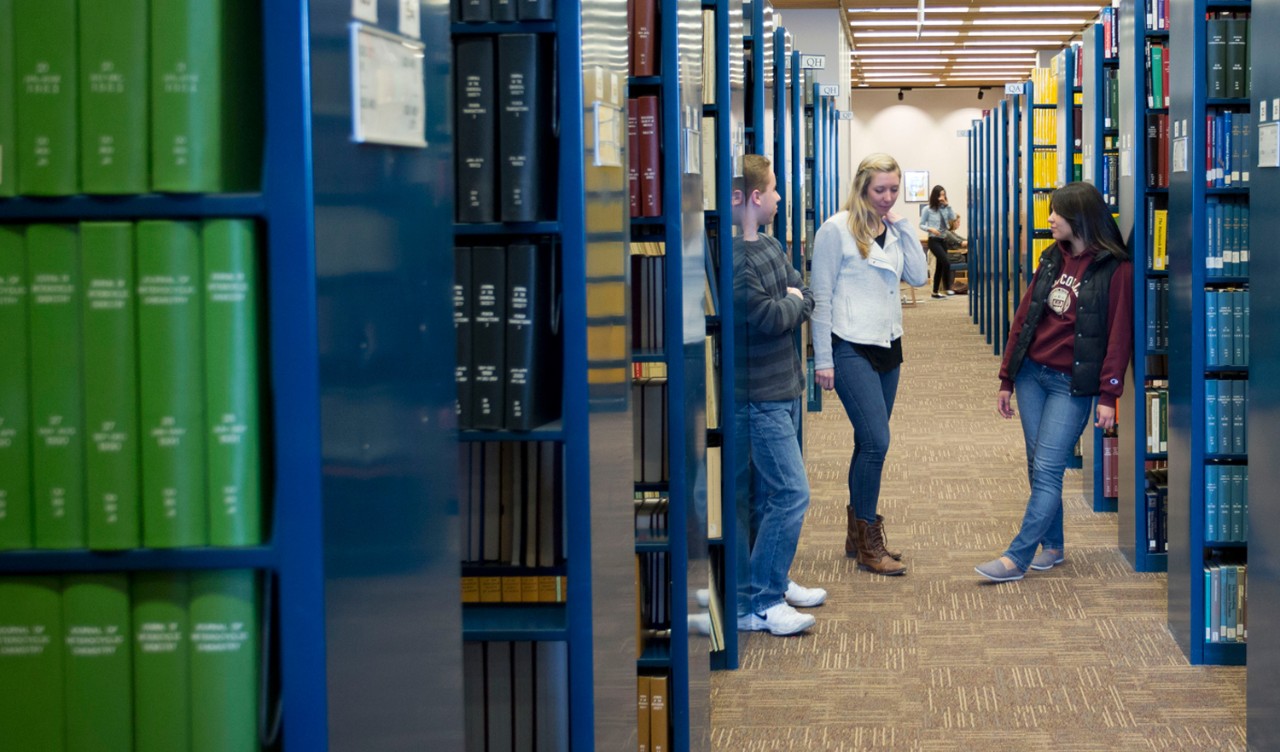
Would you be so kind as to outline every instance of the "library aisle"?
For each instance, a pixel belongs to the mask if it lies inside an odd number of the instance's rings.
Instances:
[[[743,649],[741,670],[712,674],[713,748],[727,752],[766,750],[1245,750],[1245,668],[1189,665],[1165,627],[1166,574],[1134,574],[1116,548],[1116,515],[1094,513],[1082,497],[1080,471],[1068,471],[1066,483],[1066,564],[1007,585],[983,583],[972,568],[1000,553],[1018,529],[1028,492],[1019,420],[1004,421],[995,412],[998,360],[970,322],[964,298],[929,301],[904,309],[905,357],[880,505],[891,547],[903,549],[909,573],[897,579],[861,572],[843,553],[847,469],[853,433],[836,399],[824,399],[825,412],[806,416],[805,435],[813,499],[792,573],[797,582],[830,590],[827,604],[813,611],[818,623],[808,634],[791,639],[754,633]]]

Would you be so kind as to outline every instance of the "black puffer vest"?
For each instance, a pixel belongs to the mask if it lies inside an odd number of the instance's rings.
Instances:
[[[1077,316],[1075,326],[1074,361],[1071,376],[1071,392],[1073,396],[1094,396],[1100,394],[1100,375],[1108,341],[1109,292],[1112,276],[1122,262],[1110,252],[1104,252],[1093,260],[1086,269],[1077,293]],[[1062,253],[1055,242],[1043,252],[1035,279],[1029,310],[1010,357],[1008,373],[1010,379],[1015,378],[1026,355],[1045,309],[1048,295],[1058,277],[1062,264]]]

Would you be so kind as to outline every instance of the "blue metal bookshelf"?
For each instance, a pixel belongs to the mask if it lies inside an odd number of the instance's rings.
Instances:
[[[1206,197],[1227,194],[1247,202],[1247,189],[1207,189],[1205,160],[1208,131],[1203,125],[1210,106],[1230,105],[1240,111],[1251,107],[1250,99],[1211,100],[1207,92],[1208,51],[1208,12],[1250,10],[1249,2],[1207,2],[1203,0],[1172,0],[1170,46],[1175,51],[1171,64],[1171,141],[1168,244],[1169,260],[1169,479],[1168,623],[1176,641],[1193,664],[1244,664],[1247,650],[1244,642],[1211,642],[1207,634],[1205,570],[1215,559],[1242,564],[1248,552],[1242,544],[1226,545],[1206,531],[1206,466],[1247,467],[1247,455],[1212,455],[1206,439],[1206,382],[1235,370],[1212,367],[1206,353],[1206,299],[1211,291],[1243,286],[1247,280],[1211,276],[1207,271],[1208,245]]]
[[[1152,425],[1147,409],[1138,409],[1139,394],[1148,391],[1153,380],[1168,378],[1167,349],[1148,338],[1148,297],[1156,292],[1148,288],[1168,280],[1168,271],[1154,268],[1152,215],[1147,206],[1167,206],[1168,189],[1152,186],[1148,179],[1158,155],[1148,150],[1146,125],[1150,116],[1169,112],[1161,103],[1148,106],[1149,88],[1147,46],[1168,41],[1168,31],[1148,29],[1144,9],[1137,0],[1123,0],[1119,10],[1120,53],[1119,138],[1122,159],[1129,164],[1128,174],[1121,170],[1119,191],[1120,231],[1128,239],[1134,265],[1134,360],[1125,384],[1125,393],[1135,409],[1121,410],[1121,448],[1118,532],[1120,549],[1137,572],[1167,571],[1167,551],[1159,531],[1164,527],[1157,519],[1158,509],[1148,507],[1148,462],[1167,460],[1167,453],[1151,451],[1146,438],[1160,427]]]

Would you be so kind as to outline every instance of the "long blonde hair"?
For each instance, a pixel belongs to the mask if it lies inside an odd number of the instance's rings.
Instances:
[[[865,195],[874,176],[883,173],[896,173],[901,179],[901,169],[894,158],[884,153],[872,153],[862,160],[853,179],[849,197],[844,209],[848,212],[848,228],[856,243],[860,253],[864,259],[869,256],[871,243],[884,231],[884,223],[879,214],[870,206]]]

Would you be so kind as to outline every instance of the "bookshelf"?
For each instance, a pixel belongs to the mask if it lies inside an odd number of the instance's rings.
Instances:
[[[803,144],[806,181],[803,208],[803,276],[807,280],[814,238],[825,219],[839,211],[838,138],[838,119],[840,114],[835,105],[837,86],[815,83],[811,74],[806,73],[803,92],[803,111],[805,139]],[[806,325],[804,338],[806,373],[806,409],[810,412],[822,411],[823,393],[814,380],[813,354],[811,338]]]
[[[1171,65],[1169,229],[1168,234],[1170,295],[1169,304],[1169,551],[1168,556],[1169,628],[1192,664],[1244,664],[1247,651],[1243,641],[1213,641],[1205,628],[1216,629],[1206,617],[1206,606],[1214,607],[1206,587],[1206,569],[1215,564],[1244,564],[1248,546],[1207,530],[1206,517],[1212,496],[1208,485],[1217,477],[1248,470],[1244,415],[1247,400],[1248,366],[1220,365],[1210,344],[1223,330],[1210,331],[1213,298],[1249,287],[1249,279],[1230,266],[1219,266],[1217,232],[1211,239],[1209,205],[1248,207],[1249,187],[1206,187],[1215,180],[1204,161],[1211,133],[1205,117],[1230,110],[1248,115],[1251,105],[1248,96],[1231,96],[1227,90],[1210,97],[1210,39],[1222,30],[1213,31],[1206,14],[1248,13],[1249,2],[1206,2],[1202,0],[1175,1],[1171,5],[1170,49],[1176,50]],[[1210,430],[1226,415],[1239,416],[1231,451],[1223,451],[1217,440],[1231,435]],[[1231,400],[1207,400],[1231,384]],[[1223,150],[1214,149],[1214,165],[1227,164]]]
[[[1083,103],[1077,139],[1079,143],[1080,179],[1098,188],[1115,215],[1119,213],[1118,113],[1118,35],[1116,25],[1116,8],[1104,8],[1097,21],[1084,31],[1082,44],[1078,51]],[[1090,427],[1082,438],[1082,478],[1084,495],[1092,500],[1094,512],[1114,512],[1118,509],[1117,452],[1121,446],[1117,430],[1106,436],[1101,429]],[[1117,404],[1122,415],[1136,404],[1130,392]]]
[[[1254,562],[1248,577],[1250,620],[1258,627],[1249,634],[1246,711],[1248,743],[1263,750],[1280,744],[1280,719],[1275,712],[1280,688],[1272,680],[1280,664],[1275,624],[1280,624],[1280,593],[1274,567],[1280,528],[1280,509],[1268,502],[1266,489],[1274,488],[1279,468],[1274,461],[1258,462],[1251,469],[1251,492],[1248,513],[1250,559]],[[1270,415],[1280,402],[1280,380],[1276,379],[1280,343],[1274,326],[1255,326],[1251,331],[1251,355],[1249,379],[1249,417]],[[1273,98],[1280,89],[1280,68],[1274,58],[1266,54],[1251,55],[1251,111],[1259,114],[1254,127],[1269,122],[1272,129],[1277,120]],[[1248,428],[1248,442],[1253,454],[1263,457],[1274,457],[1280,429],[1272,420],[1252,420]],[[1280,277],[1280,259],[1261,251],[1250,257],[1250,281],[1257,290],[1273,289]],[[1265,38],[1263,32],[1280,28],[1280,6],[1272,0],[1254,0],[1251,6],[1254,41]],[[1260,196],[1270,196],[1280,189],[1280,172],[1274,167],[1261,168],[1254,164],[1251,171],[1252,189]],[[1276,211],[1260,210],[1253,214],[1251,237],[1264,240],[1280,230]],[[1279,312],[1275,301],[1259,294],[1252,301],[1254,321],[1271,321]],[[1266,117],[1261,116],[1267,100],[1273,103]],[[1264,248],[1261,242],[1253,243],[1258,251]]]
[[[1119,548],[1137,572],[1166,572],[1168,565],[1163,500],[1148,466],[1167,465],[1167,439],[1161,452],[1159,420],[1154,420],[1145,394],[1160,395],[1153,383],[1169,377],[1165,327],[1160,326],[1163,292],[1169,281],[1168,269],[1154,258],[1154,210],[1168,207],[1167,168],[1168,162],[1167,139],[1151,141],[1147,131],[1162,118],[1167,124],[1168,108],[1152,100],[1150,63],[1152,46],[1168,47],[1169,31],[1162,19],[1154,19],[1139,0],[1123,0],[1118,11],[1119,33],[1119,227],[1129,243],[1134,265],[1134,361],[1126,379],[1124,403],[1135,407],[1120,410],[1118,526]],[[1165,179],[1155,178],[1163,162]],[[1155,444],[1147,440],[1154,432]]]
[[[451,358],[422,358],[418,331],[446,332],[449,268],[446,254],[422,254],[421,248],[451,243],[452,179],[410,180],[409,175],[448,175],[451,150],[443,109],[428,110],[423,132],[429,149],[352,144],[350,14],[283,3],[261,4],[262,84],[265,130],[260,187],[232,194],[136,194],[107,199],[90,196],[0,200],[0,223],[5,225],[170,219],[248,218],[256,224],[261,261],[263,410],[264,542],[243,548],[141,548],[112,554],[84,550],[7,552],[0,555],[3,575],[255,569],[271,599],[261,605],[273,656],[264,664],[276,679],[265,700],[269,717],[281,719],[279,749],[322,750],[360,738],[363,745],[384,746],[395,740],[429,747],[454,743],[461,735],[461,702],[431,696],[419,679],[428,673],[456,686],[461,680],[461,648],[454,640],[423,640],[422,633],[458,634],[461,622],[457,593],[456,542],[432,532],[453,529],[455,472],[433,458],[453,452],[457,436],[452,430]],[[423,6],[421,20],[426,91],[437,96],[445,89],[449,51],[447,19],[442,6]],[[371,424],[363,451],[349,454],[351,426]],[[389,410],[422,417],[422,424],[388,424],[379,419]],[[381,334],[373,359],[363,331]],[[369,639],[395,662],[369,655]]]

